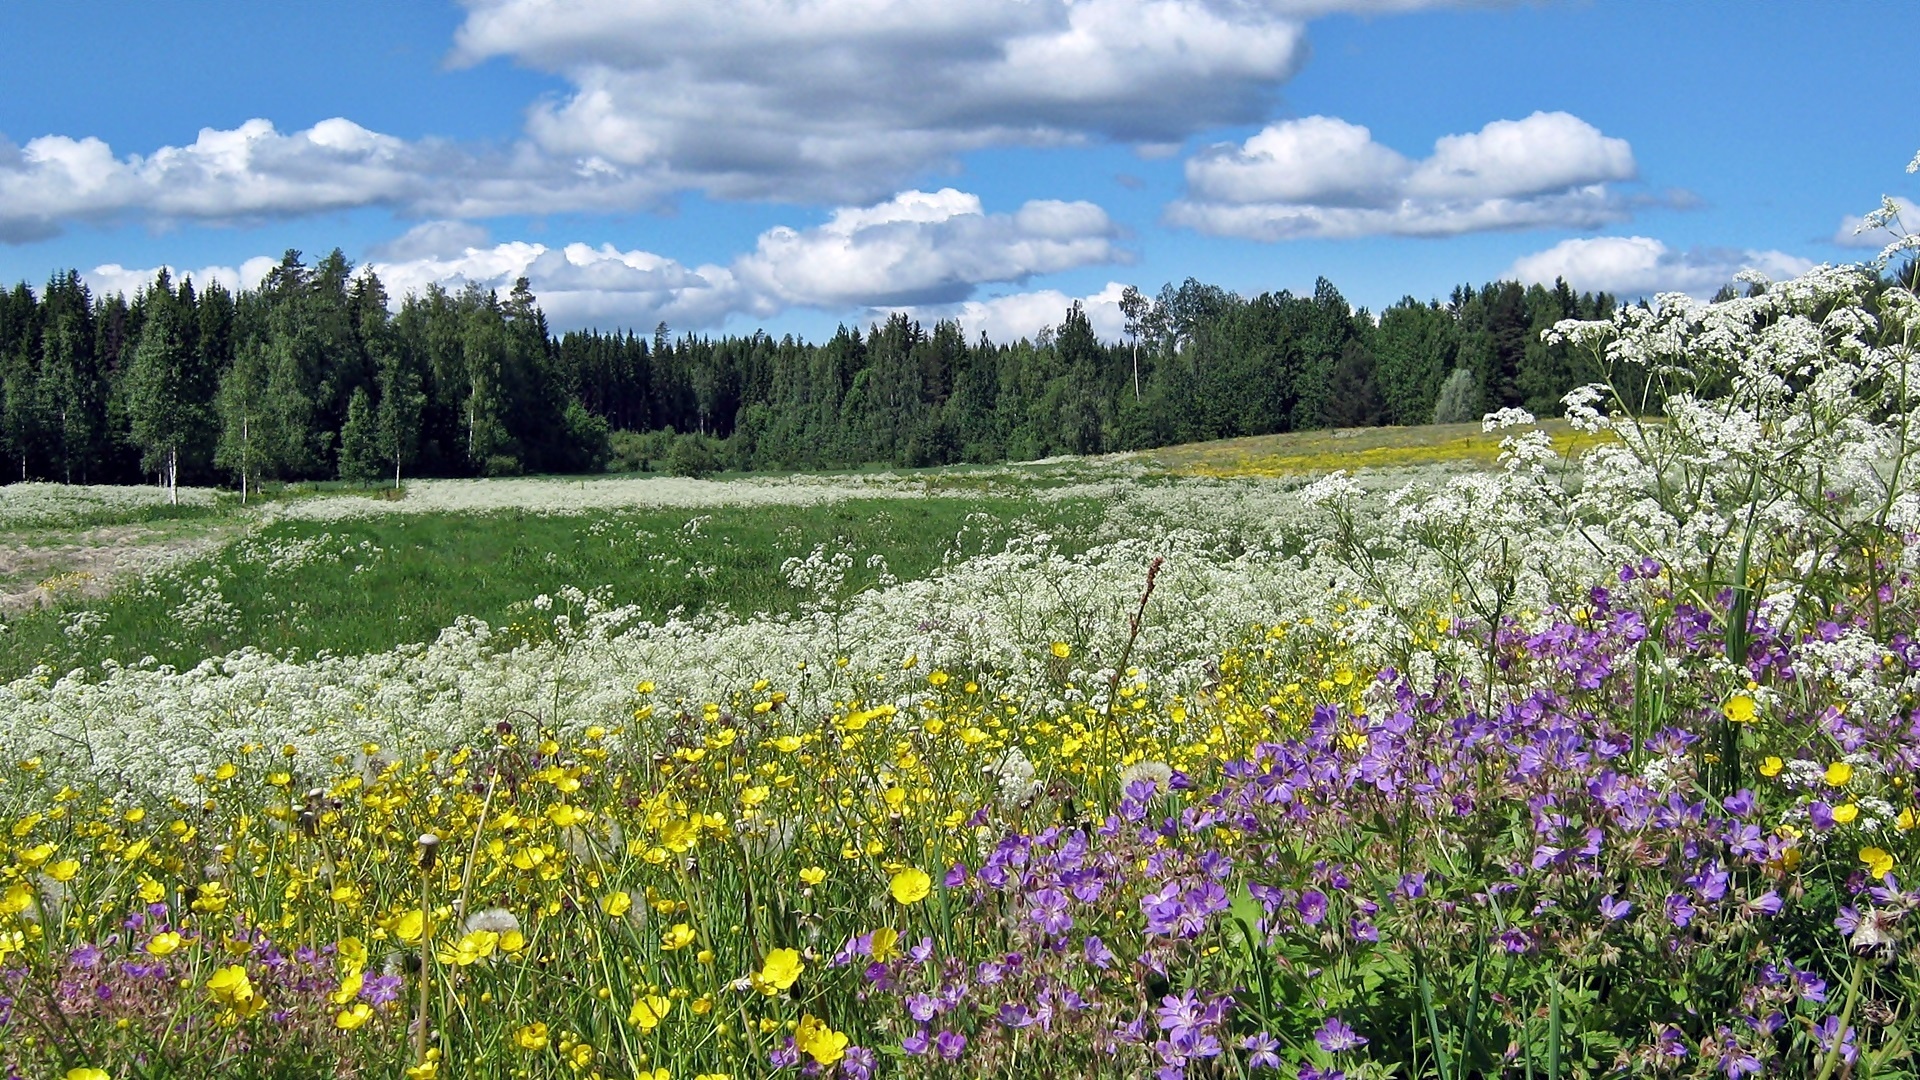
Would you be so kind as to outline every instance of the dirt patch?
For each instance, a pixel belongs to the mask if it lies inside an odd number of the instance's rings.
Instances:
[[[114,587],[178,563],[208,554],[227,542],[241,527],[235,522],[183,530],[179,526],[131,525],[101,526],[83,530],[0,537],[0,613],[9,615],[52,606],[71,599],[104,597]]]

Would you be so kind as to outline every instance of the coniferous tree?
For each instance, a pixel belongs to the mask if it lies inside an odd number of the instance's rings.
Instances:
[[[0,296],[0,438],[10,465],[17,464],[19,480],[28,479],[34,458],[39,455],[45,438],[44,401],[39,371],[40,341],[39,325],[41,314],[38,303],[23,281],[7,294]]]
[[[40,377],[44,415],[54,464],[51,472],[66,482],[87,482],[103,455],[107,424],[106,407],[107,387],[94,353],[96,335],[90,293],[75,271],[51,280],[44,295]]]
[[[340,450],[338,460],[339,478],[348,482],[365,483],[378,479],[383,472],[375,414],[365,387],[357,387],[351,395],[344,422],[340,431]]]
[[[1385,410],[1375,379],[1375,360],[1371,353],[1357,340],[1348,340],[1343,347],[1340,358],[1334,366],[1322,407],[1325,426],[1335,428],[1348,428],[1376,426],[1382,422]]]

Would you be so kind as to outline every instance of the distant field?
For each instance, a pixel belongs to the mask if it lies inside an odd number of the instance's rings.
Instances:
[[[248,646],[281,656],[372,653],[427,640],[465,615],[482,619],[508,636],[551,632],[548,616],[532,617],[531,601],[572,588],[657,619],[679,614],[792,615],[811,592],[790,580],[782,565],[818,549],[851,557],[840,588],[850,596],[891,578],[917,581],[949,562],[994,550],[1013,537],[1042,535],[1069,556],[1096,541],[1179,526],[1179,512],[1158,513],[1146,495],[1165,487],[1172,504],[1186,478],[1299,480],[1336,469],[1374,472],[1391,487],[1432,467],[1446,473],[1493,463],[1501,436],[1463,425],[1285,434],[1179,446],[1147,453],[1005,465],[697,481],[634,476],[414,482],[400,493],[326,486],[241,506],[230,494],[194,489],[173,506],[157,489],[108,489],[29,485],[0,489],[0,594],[0,679],[20,677],[43,665],[57,673],[147,660],[180,668]],[[1562,447],[1582,445],[1563,422],[1545,425]],[[1262,512],[1256,508],[1242,522],[1258,531]],[[1121,499],[1135,500],[1127,514],[1113,512]]]
[[[1142,453],[1141,457],[1177,475],[1226,476],[1304,476],[1341,469],[1394,468],[1464,462],[1494,464],[1501,440],[1511,432],[1484,433],[1479,422],[1465,424],[1325,430],[1250,437],[1182,445]],[[1594,444],[1598,437],[1573,430],[1564,420],[1548,420],[1537,426],[1551,434],[1558,449],[1578,452]]]

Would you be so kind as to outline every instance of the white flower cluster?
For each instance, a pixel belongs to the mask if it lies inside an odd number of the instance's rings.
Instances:
[[[171,504],[170,494],[165,488],[140,486],[74,485],[39,482],[0,485],[0,528],[23,528],[70,527],[84,523],[109,521],[136,516],[145,511]],[[215,506],[216,494],[212,489],[180,488],[177,492],[179,505],[199,508]]]

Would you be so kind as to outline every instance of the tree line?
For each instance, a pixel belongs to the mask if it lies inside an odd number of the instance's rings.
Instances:
[[[246,491],[264,481],[595,472],[606,468],[769,469],[885,464],[918,466],[1104,452],[1313,428],[1460,421],[1508,404],[1552,414],[1565,391],[1594,377],[1568,349],[1542,342],[1539,331],[1564,318],[1606,318],[1614,297],[1508,281],[1456,288],[1446,301],[1405,298],[1377,314],[1353,308],[1325,278],[1306,296],[1280,290],[1248,298],[1190,278],[1151,297],[1129,288],[1123,299],[1125,340],[1102,343],[1078,304],[1055,326],[1013,343],[969,340],[952,320],[928,327],[902,313],[814,344],[786,337],[589,331],[553,335],[525,278],[504,297],[475,285],[407,295],[395,308],[377,276],[334,251],[309,267],[291,250],[257,287],[237,292],[160,275],[134,296],[94,296],[75,270],[57,274],[37,293],[23,282],[0,296],[0,479],[93,483],[232,484]]]

